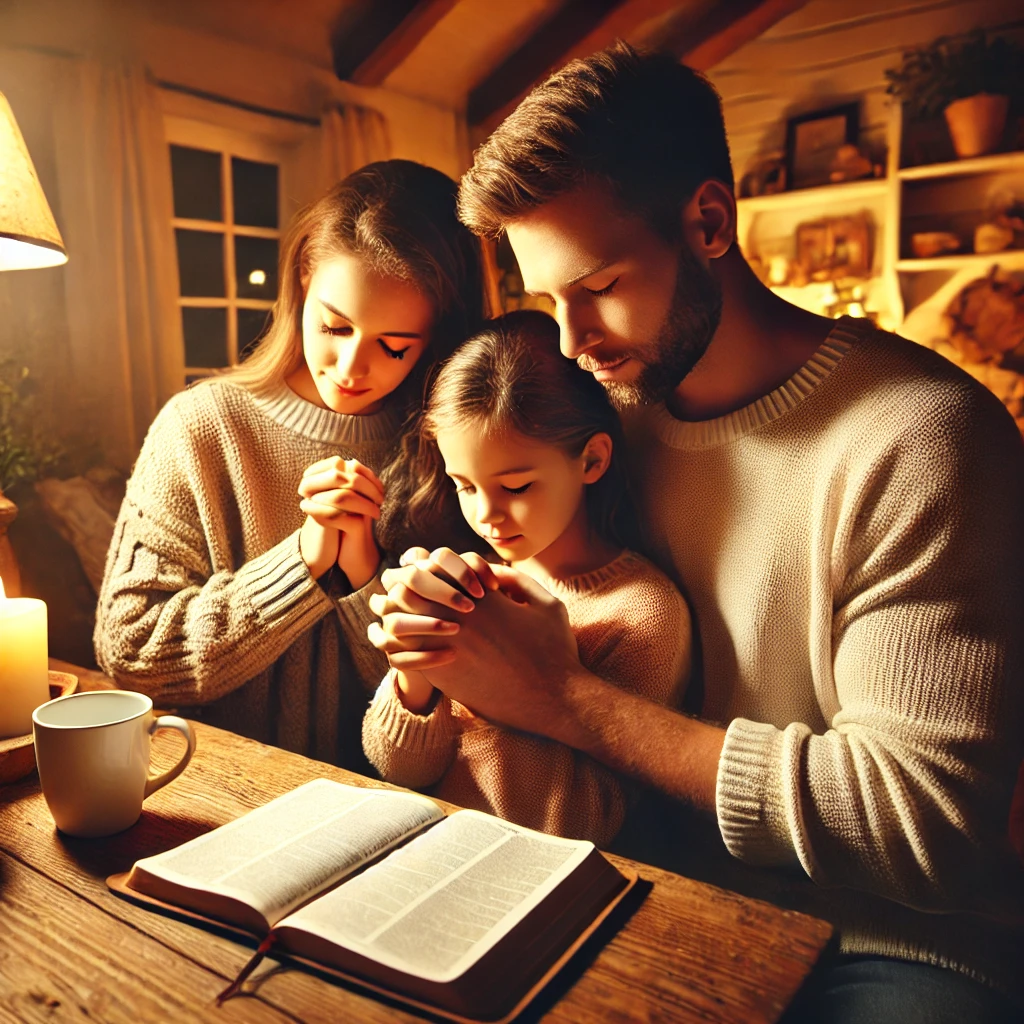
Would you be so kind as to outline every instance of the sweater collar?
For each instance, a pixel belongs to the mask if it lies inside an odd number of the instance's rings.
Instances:
[[[556,596],[560,594],[580,594],[596,591],[608,583],[616,581],[633,571],[641,561],[641,557],[627,548],[605,565],[589,572],[558,578],[547,576],[538,580],[547,590]]]
[[[724,416],[704,421],[686,421],[675,419],[663,403],[651,408],[647,414],[657,437],[674,448],[697,448],[710,447],[736,439],[778,419],[805,401],[830,375],[850,349],[876,328],[872,322],[844,316],[837,321],[822,344],[804,365],[778,388],[748,405]]]
[[[317,406],[296,394],[285,382],[281,382],[253,396],[254,403],[268,417],[291,431],[313,440],[333,444],[384,441],[392,441],[401,425],[402,417],[395,403],[387,403],[380,412],[364,415],[342,414]]]

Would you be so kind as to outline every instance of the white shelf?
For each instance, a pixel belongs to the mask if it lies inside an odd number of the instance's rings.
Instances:
[[[977,174],[994,173],[1024,169],[1024,151],[955,160],[944,163],[905,168],[900,169],[897,173],[899,179],[907,181]]]
[[[956,254],[930,258],[913,258],[896,260],[896,270],[900,272],[920,272],[940,270],[954,271],[964,267],[974,266],[980,269],[986,269],[995,263],[1006,269],[1015,269],[1024,268],[1024,250],[1018,249],[986,254]]]
[[[885,195],[888,184],[886,178],[877,178],[827,185],[754,197],[737,199],[737,208],[745,213],[753,213],[797,208],[821,204],[831,205],[842,202],[872,199],[879,199]]]

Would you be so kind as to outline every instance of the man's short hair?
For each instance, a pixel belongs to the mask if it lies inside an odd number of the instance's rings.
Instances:
[[[733,177],[719,95],[703,74],[681,64],[669,53],[641,52],[621,41],[587,58],[572,61],[533,90],[475,153],[473,166],[463,175],[459,195],[459,218],[478,235],[495,238],[503,232],[507,224],[563,194],[593,182],[610,186],[625,210],[640,213],[661,235],[673,239],[680,235],[679,210],[702,182],[713,178],[733,187]]]

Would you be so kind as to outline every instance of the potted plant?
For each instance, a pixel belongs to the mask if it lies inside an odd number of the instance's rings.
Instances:
[[[20,577],[6,531],[17,515],[17,507],[4,492],[19,484],[31,482],[55,467],[62,455],[57,447],[40,436],[33,419],[33,387],[28,368],[9,360],[0,365],[0,577],[4,582],[7,596],[16,596],[20,590]]]
[[[957,155],[962,158],[990,153],[998,147],[1011,103],[1017,103],[1024,93],[1024,50],[1001,35],[990,38],[980,28],[964,37],[941,36],[927,47],[904,52],[902,66],[884,72],[888,81],[887,92],[902,101],[910,118],[923,119],[944,113]]]

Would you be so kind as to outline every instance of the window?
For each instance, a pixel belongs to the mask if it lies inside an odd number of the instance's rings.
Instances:
[[[280,239],[279,163],[247,158],[225,148],[215,150],[171,143],[170,152],[174,201],[173,222],[176,240],[186,371],[188,378],[237,363],[262,332],[277,291],[278,248]]]
[[[310,196],[306,167],[311,162],[304,147],[318,139],[317,125],[240,109],[236,106],[162,87],[161,96],[173,186],[173,219],[179,274],[179,302],[185,349],[186,382],[238,362],[264,329],[277,292],[278,254],[283,225]]]

